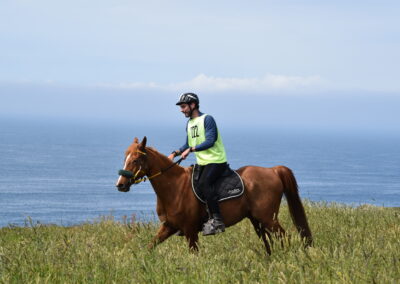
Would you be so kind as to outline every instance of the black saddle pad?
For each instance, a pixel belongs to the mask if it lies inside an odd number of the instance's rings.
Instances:
[[[244,185],[242,180],[240,176],[236,171],[232,170],[228,166],[226,171],[222,175],[214,184],[214,190],[217,190],[218,201],[222,201],[238,197],[242,195],[244,191]],[[196,196],[201,202],[205,203],[204,193],[200,191],[198,187],[198,183],[201,173],[201,167],[197,164],[193,166],[192,179],[192,188]]]

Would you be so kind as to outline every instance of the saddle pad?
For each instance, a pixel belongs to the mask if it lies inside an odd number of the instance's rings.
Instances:
[[[238,197],[242,195],[244,191],[244,185],[242,180],[240,176],[236,171],[232,170],[228,167],[227,171],[225,171],[223,175],[214,183],[214,188],[217,192],[218,200],[219,202],[230,199]],[[198,187],[198,183],[200,175],[200,166],[196,164],[193,168],[192,175],[192,188],[195,195],[202,203],[206,203],[203,192],[200,191]]]

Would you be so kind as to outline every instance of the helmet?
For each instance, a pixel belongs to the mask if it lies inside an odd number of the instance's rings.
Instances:
[[[177,101],[176,105],[187,104],[194,102],[198,107],[199,103],[199,100],[197,95],[193,93],[185,93],[181,95],[178,102]]]

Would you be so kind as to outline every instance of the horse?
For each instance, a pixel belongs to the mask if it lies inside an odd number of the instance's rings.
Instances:
[[[197,199],[191,188],[192,167],[183,167],[172,161],[167,157],[151,147],[146,146],[147,140],[145,136],[141,142],[136,137],[126,151],[124,165],[116,184],[117,189],[122,192],[128,192],[133,184],[149,179],[152,186],[157,196],[157,202],[156,211],[161,223],[159,230],[149,245],[149,248],[153,248],[174,234],[179,233],[184,235],[188,242],[190,250],[198,251],[198,234],[202,228],[203,222],[207,215],[206,206]],[[247,217],[251,222],[258,236],[263,241],[267,253],[271,255],[271,249],[266,234],[271,242],[271,233],[282,237],[286,232],[278,222],[278,216],[282,195],[286,197],[291,217],[306,247],[312,245],[312,236],[301,200],[299,195],[297,182],[291,170],[284,166],[277,166],[269,168],[254,166],[245,166],[238,169],[237,173],[241,176],[245,189],[244,193],[239,197],[220,202],[220,210],[226,227],[232,226]]]

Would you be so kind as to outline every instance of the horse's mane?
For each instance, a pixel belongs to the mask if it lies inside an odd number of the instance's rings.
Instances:
[[[150,147],[146,146],[146,151],[149,151],[150,149],[150,152],[161,157],[162,160],[170,162],[168,163],[173,165],[174,161],[172,161],[165,155],[160,152],[155,148],[154,147]],[[183,168],[185,167],[183,167],[178,164],[176,164],[177,167]]]

